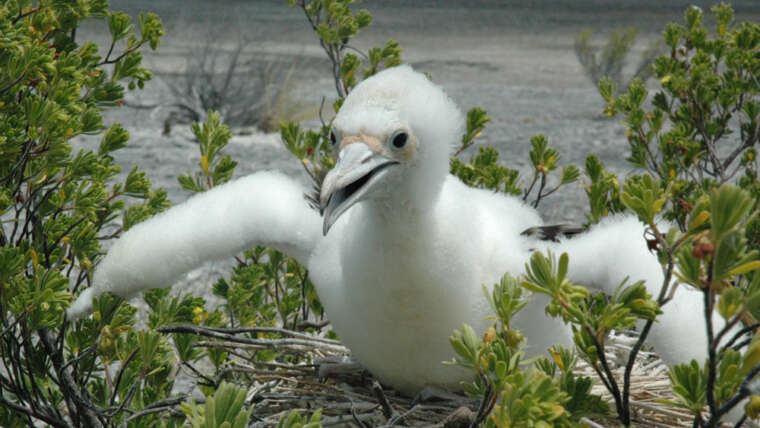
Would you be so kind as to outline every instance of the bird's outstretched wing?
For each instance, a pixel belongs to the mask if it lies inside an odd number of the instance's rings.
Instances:
[[[617,216],[608,218],[591,228],[589,232],[557,243],[550,243],[549,247],[557,254],[567,251],[570,262],[568,275],[572,281],[612,295],[618,292],[619,285],[628,277],[627,286],[643,279],[649,293],[655,298],[659,295],[664,279],[663,269],[657,257],[649,248],[645,239],[645,227],[635,216]],[[700,292],[684,287],[678,287],[671,301],[666,305],[649,335],[650,342],[668,364],[687,363],[694,358],[700,361],[707,357],[707,337],[704,329],[698,326],[704,326],[703,297]],[[717,328],[722,328],[725,322],[717,314],[712,322]]]
[[[122,235],[96,268],[93,286],[82,293],[67,312],[70,317],[77,318],[91,312],[93,296],[108,291],[126,297],[145,289],[171,285],[181,275],[206,261],[226,258],[257,245],[267,245],[287,253],[302,263],[306,262],[321,234],[321,220],[318,213],[310,209],[304,199],[302,187],[284,175],[268,172],[262,172],[245,177],[202,193],[134,227]]]

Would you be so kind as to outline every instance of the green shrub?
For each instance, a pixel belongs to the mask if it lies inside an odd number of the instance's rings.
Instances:
[[[725,343],[734,328],[749,326],[745,331],[754,332],[759,313],[753,302],[758,299],[758,253],[753,244],[757,242],[756,212],[758,208],[755,149],[760,108],[756,100],[760,87],[755,77],[760,70],[760,25],[752,23],[735,24],[731,6],[722,4],[713,8],[716,24],[714,36],[710,36],[702,21],[702,11],[694,6],[686,10],[684,25],[668,24],[663,34],[670,53],[656,58],[653,69],[662,86],[653,96],[651,108],[644,106],[649,94],[640,80],[634,80],[626,93],[614,97],[613,83],[604,79],[599,85],[600,92],[607,101],[606,114],[623,113],[631,152],[629,161],[645,172],[628,178],[623,186],[622,202],[650,228],[652,243],[665,267],[666,277],[658,302],[662,304],[675,279],[669,274],[674,271],[679,280],[704,294],[705,327],[708,337],[708,360],[672,368],[671,378],[678,405],[693,411],[696,426],[716,426],[729,410],[751,394],[747,386],[760,370],[751,348],[742,355],[731,350],[747,349],[748,342]],[[654,220],[660,214],[678,226],[670,230],[661,230]],[[711,318],[716,311],[728,324],[717,331]],[[706,419],[698,412],[706,403],[708,414]],[[703,376],[703,381],[691,382]]]
[[[122,104],[126,85],[129,89],[141,88],[152,74],[141,66],[143,46],[155,49],[164,31],[155,14],[141,14],[137,28],[127,14],[108,11],[105,1],[87,0],[73,2],[23,1],[5,2],[0,7],[0,248],[0,362],[4,368],[0,374],[0,419],[5,427],[45,423],[52,426],[101,426],[108,421],[121,422],[150,403],[167,397],[172,387],[168,362],[171,358],[165,338],[153,331],[134,331],[134,309],[106,296],[98,300],[96,317],[71,324],[63,315],[73,295],[86,286],[94,262],[102,251],[100,241],[113,238],[136,223],[168,206],[165,192],[152,189],[144,174],[134,167],[123,182],[114,180],[120,169],[110,155],[126,145],[130,135],[118,123],[103,129],[102,109]],[[112,35],[105,58],[99,55],[96,44],[77,40],[76,31],[82,19],[99,19]],[[99,149],[74,151],[70,140],[84,134],[101,135]],[[156,420],[150,414],[141,420],[146,427]],[[126,206],[127,198],[137,202]]]

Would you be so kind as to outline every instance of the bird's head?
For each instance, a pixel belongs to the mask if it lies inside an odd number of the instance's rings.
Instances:
[[[320,193],[320,203],[323,213],[323,231],[325,235],[340,216],[360,201],[374,199],[387,200],[392,207],[397,203],[421,207],[429,205],[438,195],[449,168],[449,158],[456,143],[461,136],[462,118],[461,112],[441,88],[433,84],[425,75],[415,72],[410,66],[399,66],[381,72],[359,84],[347,97],[333,123],[330,139],[337,156],[336,166],[326,175]]]

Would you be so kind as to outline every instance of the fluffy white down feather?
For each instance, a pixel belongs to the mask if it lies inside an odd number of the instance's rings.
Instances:
[[[92,295],[111,292],[127,298],[145,289],[169,286],[183,274],[207,261],[226,258],[259,244],[271,246],[287,253],[305,264],[319,235],[320,219],[318,213],[303,208],[303,193],[300,185],[282,174],[271,172],[263,172],[242,178],[202,193],[130,229],[117,241],[98,265],[94,277],[94,286],[84,291],[69,308],[68,315],[75,319],[92,312]]]
[[[439,363],[454,356],[447,337],[464,322],[483,332],[491,312],[480,286],[496,283],[505,272],[521,275],[533,248],[551,248],[555,253],[569,252],[572,280],[611,292],[625,276],[646,280],[650,293],[657,294],[663,276],[656,258],[647,250],[641,223],[630,217],[609,219],[582,236],[556,244],[542,244],[519,235],[522,230],[542,223],[537,213],[516,198],[468,187],[447,173],[449,156],[461,133],[462,114],[441,89],[406,65],[379,73],[358,85],[346,100],[334,123],[341,136],[367,134],[382,140],[399,128],[406,129],[418,144],[407,160],[394,167],[366,198],[343,214],[325,237],[321,233],[321,218],[302,200],[303,189],[288,178],[270,172],[256,173],[197,196],[126,232],[103,259],[95,272],[94,287],[81,294],[68,312],[72,318],[90,313],[93,295],[108,291],[127,297],[147,288],[168,286],[182,274],[205,261],[227,257],[260,243],[285,251],[306,265],[335,330],[352,352],[381,382],[411,394],[428,385],[456,388],[467,373]],[[699,295],[681,288],[650,336],[657,350],[670,363],[706,356]],[[545,299],[536,299],[522,311],[515,323],[528,339],[528,354],[540,353],[554,343],[570,344],[569,328],[544,314]]]

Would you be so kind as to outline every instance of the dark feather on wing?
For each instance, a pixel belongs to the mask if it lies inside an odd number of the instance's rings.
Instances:
[[[529,228],[520,233],[521,235],[538,238],[537,239],[546,241],[559,242],[560,238],[570,238],[585,231],[586,229],[582,227],[573,226],[565,224],[560,224],[556,225],[538,226]]]
[[[322,185],[327,172],[326,170],[322,171],[319,171],[316,175],[312,175],[312,190],[304,194],[304,197],[311,208],[319,212],[320,215],[323,215],[324,209],[326,207],[322,207],[320,203],[320,197]]]

